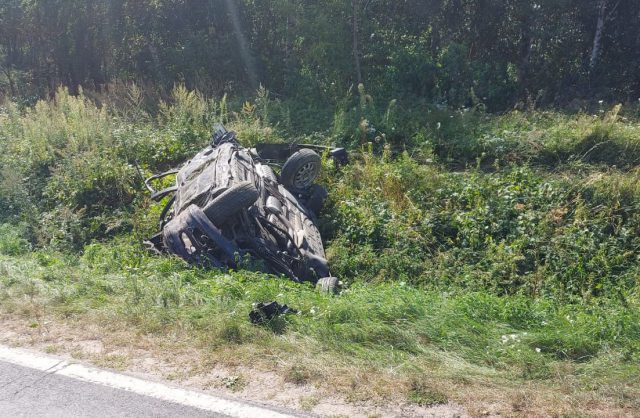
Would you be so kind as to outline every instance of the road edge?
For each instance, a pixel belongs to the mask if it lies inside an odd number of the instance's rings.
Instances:
[[[13,348],[0,344],[0,361],[41,371],[50,374],[58,375],[89,383],[126,391],[153,398],[199,409],[235,418],[250,418],[254,417],[273,418],[280,418],[309,417],[312,415],[303,415],[258,405],[249,402],[211,395],[167,385],[162,383],[149,381],[139,378],[69,361],[45,354],[21,348]]]

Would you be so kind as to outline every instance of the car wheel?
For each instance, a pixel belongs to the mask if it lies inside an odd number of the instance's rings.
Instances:
[[[321,165],[321,160],[319,155],[311,149],[303,148],[298,151],[289,157],[282,167],[281,176],[281,181],[284,186],[295,191],[303,191],[310,187],[318,176]]]
[[[215,225],[220,226],[230,217],[239,211],[248,207],[256,201],[259,195],[258,191],[252,182],[242,182],[231,187],[223,192],[207,205],[203,210],[207,216]]]
[[[320,291],[324,293],[335,294],[339,291],[339,282],[338,278],[334,277],[324,277],[319,279],[316,285],[316,287],[320,289]]]

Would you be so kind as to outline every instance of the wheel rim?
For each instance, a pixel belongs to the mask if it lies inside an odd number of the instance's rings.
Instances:
[[[294,186],[301,189],[305,188],[312,184],[317,174],[318,168],[318,164],[314,162],[308,162],[301,167],[296,174],[294,180]]]

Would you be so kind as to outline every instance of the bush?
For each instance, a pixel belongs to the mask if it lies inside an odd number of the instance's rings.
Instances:
[[[635,203],[638,199],[636,171],[624,174],[614,171],[595,175],[588,171],[559,175],[530,167],[513,165],[494,172],[479,171],[451,172],[435,166],[420,165],[407,154],[393,161],[371,156],[345,169],[343,173],[330,181],[332,201],[325,220],[325,236],[331,240],[328,250],[336,275],[352,281],[404,280],[416,284],[492,291],[496,294],[552,295],[563,298],[615,295],[622,289],[635,289],[638,266],[634,249],[640,242],[634,231],[640,228],[640,219]]]
[[[15,256],[23,255],[31,251],[31,245],[28,239],[29,236],[25,225],[18,225],[4,224],[0,224],[0,254]]]

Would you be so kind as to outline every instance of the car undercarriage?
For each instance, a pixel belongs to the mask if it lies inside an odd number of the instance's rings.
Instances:
[[[323,187],[314,183],[321,168],[321,156],[315,151],[323,151],[339,165],[348,162],[345,149],[321,147],[314,145],[260,144],[250,149],[241,146],[234,132],[229,132],[219,125],[209,145],[177,170],[173,170],[148,178],[145,182],[155,200],[169,199],[161,215],[159,232],[147,242],[155,252],[176,254],[190,264],[208,268],[240,268],[244,260],[249,259],[259,263],[265,272],[284,275],[295,281],[309,281],[331,290],[337,285],[337,279],[331,276],[320,233],[315,222],[327,195]],[[172,174],[176,175],[175,186],[158,191],[151,186],[151,182]],[[276,173],[272,167],[282,162],[280,173]]]

